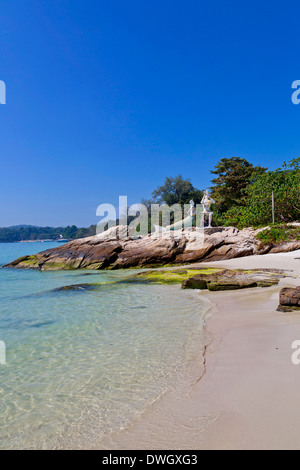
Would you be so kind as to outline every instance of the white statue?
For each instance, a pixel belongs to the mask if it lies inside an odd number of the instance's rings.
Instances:
[[[187,215],[193,219],[192,222],[193,222],[196,215],[196,213],[195,204],[193,200],[188,201],[190,202],[190,207],[188,211],[187,210]]]
[[[203,207],[203,211],[201,215],[201,226],[204,227],[205,223],[205,218],[208,217],[208,227],[211,227],[213,211],[212,213],[210,210],[211,203],[212,204],[216,202],[211,198],[208,190],[205,190],[201,203]]]

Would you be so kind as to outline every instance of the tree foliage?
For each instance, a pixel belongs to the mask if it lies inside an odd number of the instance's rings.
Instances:
[[[152,193],[153,198],[155,203],[165,203],[170,206],[174,204],[182,204],[180,205],[189,204],[190,199],[194,200],[195,204],[200,203],[204,193],[200,190],[194,187],[190,180],[183,178],[183,176],[179,174],[178,176],[174,177],[166,177],[164,184],[162,186],[158,186]]]
[[[272,192],[274,192],[275,210],[275,223],[286,223],[296,221],[300,219],[300,159],[299,158],[289,162],[282,167],[274,171],[269,171],[257,177],[253,183],[248,185],[245,191],[245,202],[243,206],[233,206],[221,216],[223,225],[233,225],[239,227],[253,226],[256,227],[270,224],[272,221]]]
[[[212,180],[211,194],[214,200],[216,201],[215,210],[220,216],[231,208],[235,206],[245,205],[246,188],[250,184],[254,182],[257,177],[265,172],[268,169],[260,166],[255,166],[244,158],[236,157],[232,157],[228,158],[222,158],[211,173],[217,177]]]

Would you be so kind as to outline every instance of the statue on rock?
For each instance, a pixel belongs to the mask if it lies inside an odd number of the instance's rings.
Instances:
[[[190,200],[189,203],[190,203],[190,207],[188,211],[187,212],[188,217],[191,217],[192,219],[192,225],[195,219],[196,213],[196,211],[195,204],[193,200]]]
[[[205,228],[206,222],[208,227],[211,227],[212,219],[213,212],[210,209],[211,204],[214,204],[215,202],[211,197],[208,190],[205,190],[201,203],[203,207],[203,210],[201,214],[201,221],[200,226]]]

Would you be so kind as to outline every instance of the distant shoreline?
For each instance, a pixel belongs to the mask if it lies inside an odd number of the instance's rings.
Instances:
[[[65,240],[70,241],[70,240],[88,237],[96,234],[96,226],[91,226],[87,228],[78,228],[76,225],[64,227],[50,227],[48,226],[44,227],[25,225],[18,225],[20,226],[0,227],[0,243],[27,242],[49,242]]]
[[[71,241],[71,239],[67,239],[59,240],[61,239],[56,240],[50,239],[47,239],[43,240],[29,240],[11,241],[3,241],[0,243],[28,243],[45,242],[49,242],[54,243],[52,242],[62,243],[66,243],[70,241]]]

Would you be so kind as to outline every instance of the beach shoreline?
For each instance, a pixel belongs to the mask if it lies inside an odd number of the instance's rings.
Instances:
[[[278,305],[280,288],[287,286],[293,287],[300,284],[300,250],[294,252],[253,256],[223,261],[202,263],[202,265],[244,269],[271,268],[288,270],[289,277],[281,279],[279,285],[273,287],[244,289],[234,291],[200,292],[198,296],[207,298],[212,304],[212,309],[206,321],[206,329],[210,336],[205,352],[205,372],[184,394],[178,395],[173,390],[150,408],[128,429],[119,433],[101,444],[100,448],[126,449],[296,449],[300,447],[298,440],[298,432],[300,424],[300,410],[298,404],[298,391],[300,387],[300,368],[292,363],[292,342],[300,338],[300,317],[298,312],[284,313],[276,311]]]

